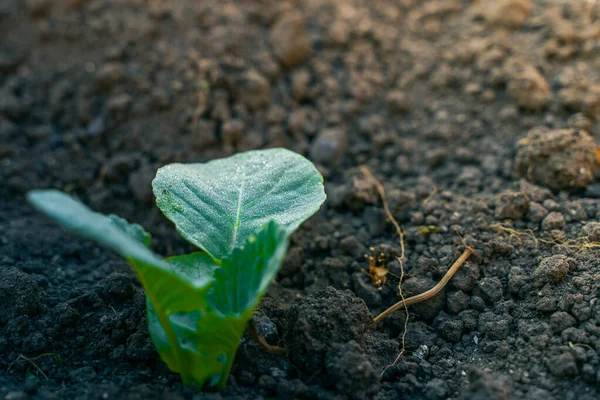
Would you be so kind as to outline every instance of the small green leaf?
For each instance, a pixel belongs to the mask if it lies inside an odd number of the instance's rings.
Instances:
[[[180,234],[189,241],[207,252],[216,259],[221,259],[272,220],[283,226],[289,235],[305,220],[316,212],[325,199],[322,177],[311,162],[296,153],[283,149],[270,149],[247,152],[202,164],[172,164],[159,169],[152,184],[158,207],[176,226]]]
[[[243,247],[235,248],[232,254],[223,259],[220,267],[214,268],[214,280],[212,288],[207,296],[207,309],[192,312],[171,314],[169,319],[181,348],[186,370],[192,371],[192,381],[201,388],[207,380],[211,386],[224,387],[241,337],[257,303],[266,290],[278,271],[288,246],[286,230],[272,221],[254,236],[248,238]],[[151,322],[150,324],[153,340],[163,343],[163,348],[168,352],[169,342],[165,340],[166,335],[160,331],[161,325]],[[167,363],[172,356],[162,357]]]
[[[255,235],[248,238],[244,246],[234,249],[232,253],[223,259],[221,267],[215,270],[215,280],[211,289],[208,294],[208,303],[210,308],[221,315],[241,315],[254,308],[276,275],[287,250],[288,244],[286,230],[273,221],[272,221]]]

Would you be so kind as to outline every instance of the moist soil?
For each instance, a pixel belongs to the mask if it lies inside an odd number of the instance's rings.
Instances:
[[[9,399],[222,399],[288,398],[313,399],[600,399],[600,306],[599,297],[600,182],[596,180],[595,143],[600,130],[600,7],[596,1],[328,0],[282,1],[2,0],[0,8],[0,398]],[[143,291],[127,264],[109,251],[61,230],[25,203],[23,194],[33,188],[57,188],[72,194],[99,212],[114,213],[140,224],[153,234],[153,249],[166,256],[192,251],[154,206],[150,183],[158,167],[173,162],[203,162],[245,150],[284,146],[311,158],[323,173],[328,198],[320,211],[296,232],[281,271],[255,314],[256,326],[270,344],[287,347],[288,357],[267,354],[246,336],[242,339],[227,389],[215,394],[186,389],[159,359],[147,332]],[[409,308],[408,323],[402,310],[371,329],[368,321],[399,299],[401,245],[373,184],[359,170],[364,164],[384,184],[392,214],[405,229],[403,295],[419,294],[435,285],[468,243],[476,251],[439,296]],[[367,273],[369,247],[382,254],[389,272],[386,285],[378,289]]]

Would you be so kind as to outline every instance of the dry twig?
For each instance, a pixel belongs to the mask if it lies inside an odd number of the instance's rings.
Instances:
[[[439,293],[474,251],[472,248],[467,246],[463,253],[461,255],[451,267],[441,280],[431,289],[425,292],[400,301],[389,308],[374,318],[371,327],[378,323],[390,314],[399,309],[414,304],[425,301],[430,299]]]
[[[266,341],[258,332],[255,324],[253,320],[251,319],[248,326],[248,334],[250,338],[254,341],[262,348],[268,352],[272,354],[281,355],[287,355],[287,350],[282,347],[269,345]]]

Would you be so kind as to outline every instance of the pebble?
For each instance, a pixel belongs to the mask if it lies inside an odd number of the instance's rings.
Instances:
[[[100,68],[96,74],[96,80],[99,86],[107,88],[111,88],[119,84],[124,80],[126,75],[125,70],[122,63],[116,62],[112,62],[105,64]]]
[[[322,131],[317,137],[310,147],[310,158],[317,163],[327,165],[335,165],[341,161],[347,149],[347,137],[346,130],[342,128],[329,128]]]
[[[291,68],[300,64],[306,60],[310,55],[312,51],[310,40],[306,32],[306,26],[303,18],[299,13],[291,12],[282,16],[275,24],[271,30],[269,35],[272,48],[275,54],[284,66]]]
[[[522,217],[524,213],[528,210],[530,202],[526,194],[522,192],[504,191],[496,196],[495,203],[496,208],[495,215],[497,219],[518,219]]]
[[[550,320],[550,326],[553,330],[555,332],[559,333],[566,329],[575,325],[576,321],[569,313],[562,311],[558,311],[551,315]]]
[[[533,202],[531,202],[528,209],[526,216],[531,222],[538,223],[542,221],[548,214],[548,210],[544,208],[541,204]]]
[[[552,375],[559,377],[575,376],[578,375],[578,370],[575,358],[570,352],[565,352],[565,353],[551,357],[547,362],[547,365]]]
[[[543,185],[556,190],[584,188],[593,180],[597,162],[595,141],[589,134],[581,130],[568,129],[548,131],[544,128],[534,128],[522,139],[517,144],[517,153],[515,159],[515,172],[534,183]]]
[[[562,255],[554,255],[543,259],[533,273],[533,280],[536,285],[541,287],[542,286],[549,283],[558,283],[564,278],[571,268],[572,259]]]
[[[561,213],[557,212],[551,212],[543,219],[542,224],[542,229],[545,231],[550,231],[563,228],[565,224],[565,218]]]

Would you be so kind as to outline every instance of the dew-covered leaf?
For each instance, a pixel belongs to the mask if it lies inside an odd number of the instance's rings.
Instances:
[[[267,149],[247,152],[201,164],[173,164],[160,168],[152,184],[158,207],[174,223],[182,236],[217,259],[221,259],[272,220],[284,228],[289,235],[304,221],[316,212],[325,199],[322,176],[310,161],[291,151],[283,149]]]

